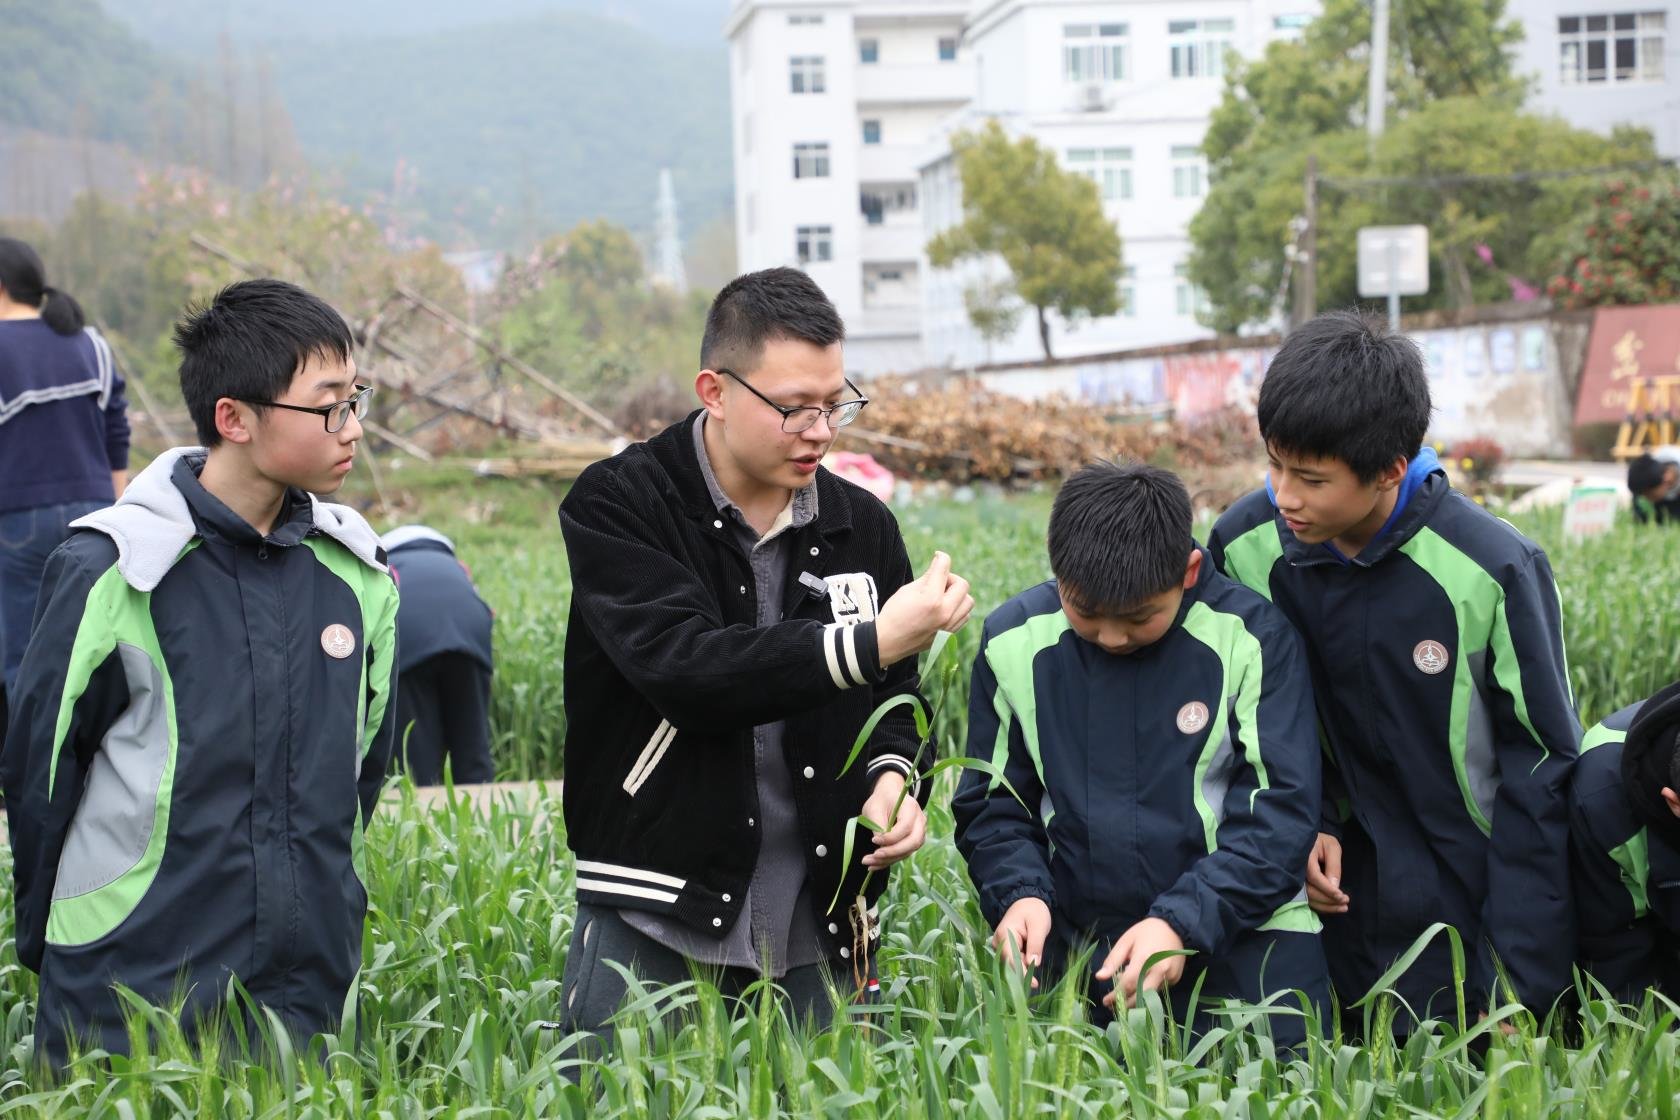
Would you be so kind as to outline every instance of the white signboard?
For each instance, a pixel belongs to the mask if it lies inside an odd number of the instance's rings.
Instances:
[[[1358,294],[1365,298],[1377,298],[1395,294],[1404,296],[1427,294],[1429,285],[1428,228],[1422,225],[1382,227],[1363,227],[1358,232]]]
[[[1566,505],[1563,527],[1566,538],[1577,540],[1608,533],[1613,526],[1619,502],[1619,492],[1615,487],[1580,485],[1573,489]]]

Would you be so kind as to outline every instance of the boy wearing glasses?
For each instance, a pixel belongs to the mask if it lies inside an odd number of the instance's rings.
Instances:
[[[686,981],[694,964],[709,966],[725,994],[739,994],[761,977],[775,978],[799,1018],[830,1019],[824,976],[836,976],[843,989],[868,985],[874,905],[888,876],[864,877],[910,855],[924,840],[925,817],[915,796],[892,813],[912,769],[919,741],[908,706],[897,706],[879,723],[854,766],[841,774],[855,739],[877,704],[917,689],[916,657],[939,631],[960,628],[974,602],[942,553],[916,578],[894,518],[878,500],[819,466],[837,434],[867,403],[843,374],[841,320],[820,287],[797,269],[779,268],[740,276],[719,293],[708,314],[695,387],[702,408],[652,439],[585,470],[559,508],[574,590],[565,648],[565,817],[568,840],[576,854],[578,909],[560,998],[567,1027],[604,1036],[626,988],[614,962],[659,985]],[[884,829],[861,837],[849,866],[841,865],[847,831],[859,813]]]
[[[392,745],[396,593],[375,533],[355,511],[317,499],[338,490],[351,466],[369,389],[356,385],[350,331],[320,298],[277,280],[233,284],[176,327],[182,393],[204,447],[167,451],[136,477],[118,503],[72,523],[76,531],[50,560],[0,762],[14,860],[18,957],[40,976],[36,1037],[39,1056],[61,1066],[78,1043],[127,1052],[118,983],[157,1003],[184,990],[186,1026],[217,1013],[233,977],[299,1038],[336,1028],[358,968],[367,900],[359,866],[360,832],[375,803]]]

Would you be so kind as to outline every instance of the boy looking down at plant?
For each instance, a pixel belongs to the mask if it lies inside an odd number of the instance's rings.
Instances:
[[[1054,579],[1020,593],[988,616],[973,671],[967,750],[1008,781],[976,771],[965,772],[954,801],[957,840],[1000,954],[1028,969],[1059,975],[1081,942],[1095,942],[1101,963],[1089,983],[1090,997],[1108,1012],[1134,1004],[1140,991],[1168,987],[1174,1012],[1183,1017],[1197,979],[1202,985],[1196,1028],[1206,1029],[1210,999],[1258,1000],[1296,988],[1324,1007],[1329,985],[1315,917],[1307,905],[1300,869],[1315,840],[1320,764],[1308,675],[1299,639],[1282,615],[1261,597],[1221,575],[1192,537],[1190,498],[1177,476],[1152,466],[1096,463],[1070,476],[1053,505],[1047,542]],[[1278,1041],[1298,1042],[1305,1033],[1297,1016],[1273,1027]]]

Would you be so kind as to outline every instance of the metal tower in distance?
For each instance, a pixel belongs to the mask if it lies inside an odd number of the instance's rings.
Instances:
[[[672,174],[668,167],[660,171],[656,229],[656,257],[653,278],[680,295],[688,290],[682,254]]]

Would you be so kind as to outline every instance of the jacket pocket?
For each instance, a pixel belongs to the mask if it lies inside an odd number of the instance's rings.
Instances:
[[[659,765],[674,739],[678,730],[667,721],[662,719],[636,760],[622,784],[624,791],[634,797]]]

